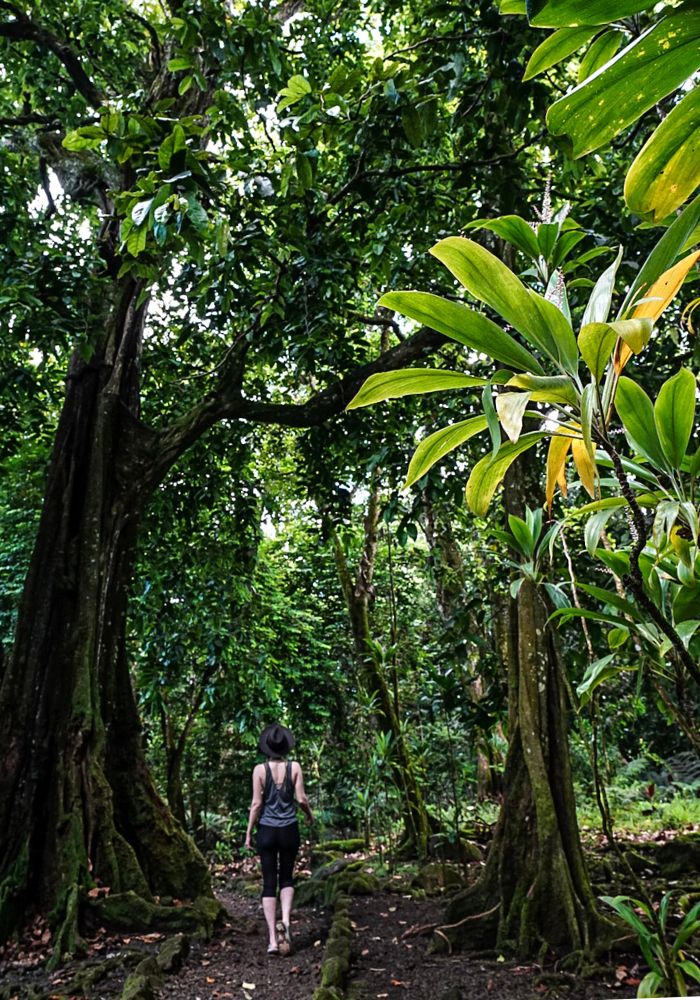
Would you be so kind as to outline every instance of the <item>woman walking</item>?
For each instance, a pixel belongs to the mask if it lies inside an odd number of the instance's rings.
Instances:
[[[290,918],[294,894],[293,881],[293,869],[300,842],[295,800],[312,823],[313,816],[304,787],[302,770],[298,762],[287,761],[287,755],[295,744],[294,736],[288,728],[275,724],[264,728],[259,740],[259,748],[268,759],[265,763],[256,765],[252,775],[252,796],[245,842],[245,846],[250,849],[253,828],[257,822],[256,846],[261,860],[263,879],[262,904],[269,935],[268,954],[274,954],[291,952]],[[278,885],[281,907],[282,921],[277,925],[276,914]]]

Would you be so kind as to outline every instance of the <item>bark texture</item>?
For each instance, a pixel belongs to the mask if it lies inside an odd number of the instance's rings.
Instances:
[[[134,306],[141,288],[127,280],[105,308],[105,337],[89,363],[76,355],[72,361],[49,473],[42,517],[21,604],[15,645],[0,688],[0,713],[4,726],[4,751],[0,766],[0,937],[10,932],[29,907],[51,912],[60,950],[70,951],[76,935],[77,901],[82,889],[98,881],[116,892],[132,891],[147,899],[158,893],[190,898],[211,891],[205,861],[158,796],[143,757],[139,720],[125,653],[127,593],[132,571],[138,518],[145,496],[140,490],[146,433],[138,422],[138,372],[144,311]]]
[[[476,883],[453,899],[446,914],[447,933],[456,945],[469,946],[489,944],[529,957],[548,947],[561,952],[593,952],[607,927],[598,912],[586,868],[577,825],[568,745],[568,706],[563,669],[547,619],[549,613],[534,582],[525,579],[508,612],[506,648],[509,692],[509,746],[505,768],[502,807],[484,872]],[[508,510],[522,515],[523,497],[528,492],[523,470],[515,468],[506,483],[506,497]]]

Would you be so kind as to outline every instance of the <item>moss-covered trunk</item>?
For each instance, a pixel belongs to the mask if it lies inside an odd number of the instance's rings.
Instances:
[[[148,899],[154,892],[190,897],[209,890],[205,863],[156,793],[143,756],[139,720],[125,653],[127,592],[131,574],[138,517],[143,499],[137,485],[150,458],[147,433],[138,422],[138,371],[144,314],[135,304],[141,289],[131,281],[117,288],[113,303],[106,305],[105,334],[89,362],[76,355],[72,360],[49,472],[42,517],[21,603],[15,643],[0,689],[0,714],[4,729],[4,751],[0,767],[0,936],[20,924],[31,908],[52,912],[54,924],[63,928],[57,941],[59,951],[70,950],[75,932],[75,903],[82,889],[97,881],[115,892],[131,890]]]
[[[454,942],[466,947],[494,943],[500,948],[509,948],[524,956],[533,955],[548,946],[558,951],[592,952],[608,926],[598,912],[583,857],[576,817],[568,741],[569,708],[564,675],[552,632],[547,623],[548,612],[537,586],[526,578],[510,607],[505,650],[509,692],[508,751],[503,782],[503,802],[487,861],[480,880],[452,900],[445,919]],[[513,470],[506,492],[509,510],[521,514],[526,485],[522,470]]]

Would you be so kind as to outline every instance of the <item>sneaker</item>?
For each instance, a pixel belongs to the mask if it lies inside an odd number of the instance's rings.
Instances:
[[[282,921],[278,921],[276,926],[277,932],[277,937],[279,953],[284,956],[288,956],[291,952],[291,935],[288,925],[285,925]]]

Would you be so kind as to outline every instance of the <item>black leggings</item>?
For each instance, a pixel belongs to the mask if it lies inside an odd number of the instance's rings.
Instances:
[[[258,825],[256,843],[261,860],[263,879],[263,897],[277,897],[277,883],[281,889],[293,886],[293,869],[300,843],[298,822],[280,827]]]

